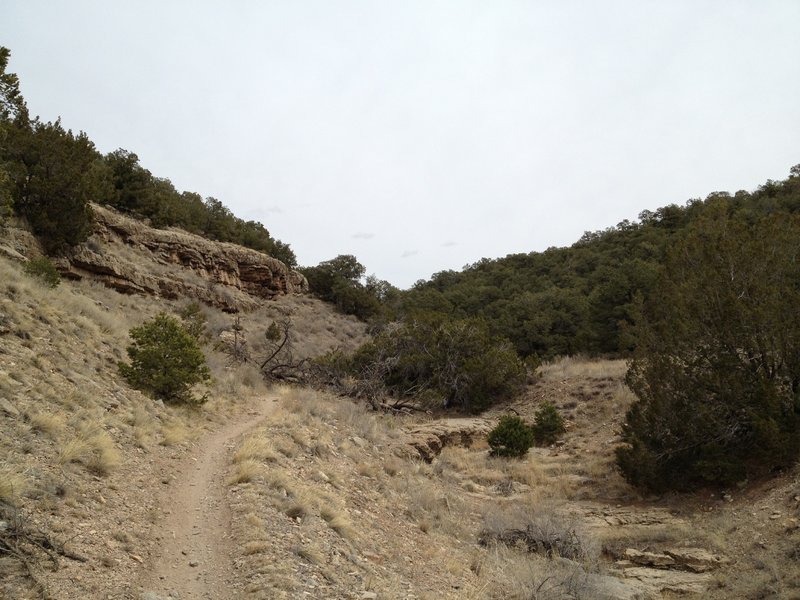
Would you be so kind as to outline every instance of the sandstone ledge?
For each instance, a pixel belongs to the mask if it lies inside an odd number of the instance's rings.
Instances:
[[[254,250],[233,244],[213,241],[176,229],[159,230],[105,207],[93,205],[95,221],[93,233],[87,242],[79,246],[65,259],[58,263],[63,276],[75,279],[91,278],[124,293],[150,294],[166,298],[190,297],[229,311],[253,308],[263,299],[269,299],[281,294],[304,293],[308,291],[308,283],[303,275],[290,269],[281,261]]]

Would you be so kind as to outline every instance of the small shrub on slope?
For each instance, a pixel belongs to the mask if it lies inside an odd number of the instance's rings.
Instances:
[[[506,415],[500,418],[499,424],[489,433],[488,440],[492,455],[497,456],[518,458],[524,456],[534,444],[535,438],[533,430],[518,416]]]
[[[566,431],[564,421],[553,404],[549,402],[544,402],[536,412],[533,430],[537,444],[544,445],[548,445],[552,444],[557,440],[558,436]]]
[[[41,256],[30,260],[25,264],[24,269],[25,273],[33,277],[37,278],[48,287],[53,288],[58,286],[61,278],[59,273],[50,259],[45,256]]]
[[[208,380],[210,376],[209,370],[205,363],[205,357],[195,338],[183,328],[177,319],[161,313],[152,320],[139,327],[132,328],[130,332],[133,343],[127,350],[131,364],[120,363],[119,368],[121,373],[133,387],[141,390],[156,398],[176,403],[201,403],[204,399],[193,397],[190,391],[192,385]]]

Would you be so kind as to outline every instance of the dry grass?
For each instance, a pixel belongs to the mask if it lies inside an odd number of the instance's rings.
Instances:
[[[573,379],[620,379],[627,369],[626,360],[611,360],[601,361],[580,357],[561,357],[540,365],[538,372],[542,378],[560,380]]]
[[[284,509],[284,513],[290,518],[297,520],[301,519],[307,515],[310,509],[303,503],[296,499],[289,503]]]
[[[65,442],[60,448],[58,456],[58,460],[60,464],[65,464],[75,462],[80,462],[88,459],[91,454],[92,450],[91,446],[87,440],[80,438],[74,438]]]
[[[66,424],[62,415],[42,412],[37,412],[29,415],[28,419],[33,430],[44,433],[51,437],[55,437],[65,429]]]
[[[210,422],[221,421],[241,412],[250,397],[266,395],[269,391],[256,367],[229,364],[226,356],[207,346],[206,351],[214,382],[209,389],[212,399],[194,414],[157,403],[128,388],[117,372],[117,362],[127,359],[128,331],[161,311],[176,312],[182,303],[135,295],[123,295],[87,279],[64,282],[53,290],[22,273],[20,265],[0,256],[0,326],[3,330],[0,352],[0,394],[13,405],[8,415],[0,409],[0,500],[25,503],[25,509],[48,517],[40,521],[71,531],[78,519],[100,529],[109,527],[114,515],[119,516],[119,494],[107,490],[124,490],[133,532],[147,522],[147,508],[138,509],[146,490],[131,483],[165,456],[177,454],[170,446],[184,442]],[[343,318],[317,300],[297,298],[268,302],[247,300],[260,309],[240,317],[250,340],[262,340],[264,328],[279,309],[292,312],[301,353],[315,355],[342,344],[354,346],[364,339],[365,325],[349,317]],[[147,264],[148,253],[121,243],[93,242],[100,252],[135,266],[142,273],[152,272],[206,287],[208,282],[173,265]],[[272,500],[290,515],[304,513],[303,520],[317,519],[318,498],[299,485],[286,483],[290,490],[276,491]],[[330,437],[318,430],[281,438],[294,457],[328,457],[335,450]],[[258,480],[241,471],[253,466],[247,460],[273,464],[284,457],[267,443],[254,441],[238,455],[239,479]],[[210,328],[231,326],[232,317],[208,308]],[[21,246],[2,238],[0,244],[16,247],[36,248],[29,235]],[[112,564],[105,558],[117,558],[98,554],[98,564]],[[314,395],[301,393],[297,399],[304,403]],[[131,569],[124,560],[120,572]],[[305,408],[295,414],[303,420]],[[230,292],[221,285],[217,292]]]
[[[243,554],[247,556],[257,554],[261,554],[267,552],[269,549],[269,544],[264,541],[259,540],[246,543],[243,549]]]
[[[0,464],[0,501],[4,502],[13,506],[17,505],[19,501],[29,489],[30,487],[28,478],[22,473],[17,471],[12,467],[6,465]]]
[[[276,462],[279,457],[272,443],[266,439],[263,435],[258,432],[247,437],[239,447],[234,455],[234,462],[239,463],[246,460],[265,462]]]
[[[71,463],[81,463],[92,473],[105,476],[109,474],[118,467],[121,461],[121,456],[109,434],[95,425],[84,425],[78,436],[67,440],[60,447],[58,458],[59,463],[63,465]]]
[[[163,425],[160,430],[161,436],[160,444],[164,446],[169,446],[181,443],[189,439],[191,433],[189,428],[183,420],[175,419]]]
[[[320,514],[331,529],[345,539],[352,540],[356,538],[355,530],[351,522],[347,516],[340,512],[334,511],[326,511]]]
[[[324,563],[324,556],[318,549],[311,545],[307,544],[302,546],[296,546],[292,549],[295,554],[304,560],[315,565],[320,565]]]
[[[242,459],[237,461],[234,468],[234,473],[228,478],[228,484],[232,485],[251,482],[261,476],[264,470],[261,462],[248,458],[246,459]]]
[[[125,421],[131,429],[135,445],[140,448],[144,449],[148,449],[156,436],[159,426],[157,419],[143,405],[137,404],[132,409]]]

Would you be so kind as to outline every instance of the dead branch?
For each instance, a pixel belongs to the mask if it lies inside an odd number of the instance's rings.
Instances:
[[[59,569],[59,556],[85,563],[89,559],[66,548],[64,544],[53,539],[46,533],[30,526],[28,521],[17,508],[4,502],[0,501],[0,556],[8,556],[20,563],[24,568],[28,577],[39,596],[46,599],[50,597],[46,587],[39,579],[35,571],[35,566],[43,556],[49,560],[54,571]]]
[[[511,548],[520,546],[530,553],[535,553],[572,559],[582,556],[584,550],[577,534],[573,529],[557,533],[551,532],[546,533],[531,525],[523,529],[509,528],[498,532],[485,530],[479,535],[479,543],[485,547],[494,543],[501,543]]]

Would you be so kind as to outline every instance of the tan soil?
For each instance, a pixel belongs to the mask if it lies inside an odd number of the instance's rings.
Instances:
[[[176,486],[162,493],[159,505],[166,516],[160,527],[160,547],[150,559],[148,568],[142,579],[142,588],[156,594],[183,600],[198,599],[224,599],[238,597],[233,566],[235,542],[231,537],[231,514],[226,498],[226,476],[230,463],[230,456],[240,437],[258,425],[274,408],[275,399],[264,399],[256,408],[240,416],[203,440],[197,455],[186,457],[174,472],[178,482]]]

